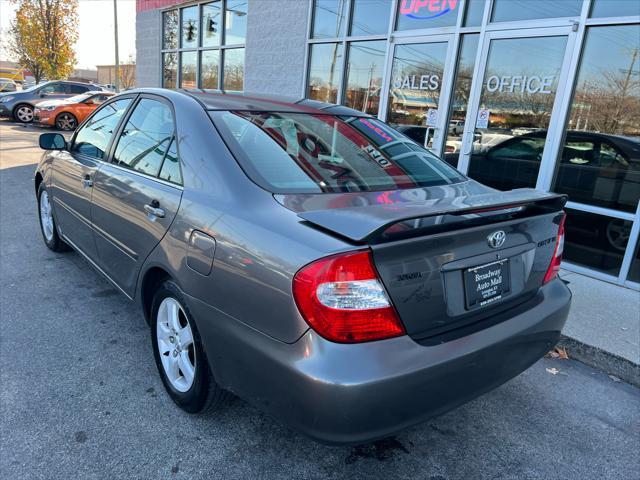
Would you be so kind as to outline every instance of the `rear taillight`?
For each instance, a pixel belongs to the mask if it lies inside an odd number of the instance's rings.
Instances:
[[[557,277],[561,265],[564,243],[564,227],[566,216],[564,212],[559,224],[554,251],[550,264],[543,280],[543,284],[545,284]]]
[[[296,273],[293,282],[293,292],[296,303],[302,315],[308,323],[318,334],[331,341],[343,343],[355,343],[383,339],[403,335],[405,332],[396,312],[390,301],[374,267],[370,250],[335,255],[320,259],[304,267]]]

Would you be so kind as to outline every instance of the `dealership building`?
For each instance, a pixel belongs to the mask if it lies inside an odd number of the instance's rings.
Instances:
[[[304,97],[346,105],[386,120],[471,177],[500,190],[527,187],[569,195],[564,265],[568,269],[640,290],[640,0],[219,0],[215,1],[137,0],[137,84],[141,86],[214,89]]]

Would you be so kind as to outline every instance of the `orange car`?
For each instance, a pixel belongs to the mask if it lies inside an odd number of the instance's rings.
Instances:
[[[73,130],[90,114],[100,105],[109,98],[116,94],[105,91],[91,91],[86,93],[63,99],[44,101],[35,105],[34,114],[34,122],[44,125],[54,126],[61,130]]]

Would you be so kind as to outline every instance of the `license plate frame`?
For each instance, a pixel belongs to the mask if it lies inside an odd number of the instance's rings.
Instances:
[[[481,308],[497,301],[503,298],[511,293],[510,263],[508,258],[497,260],[484,264],[466,269],[463,273],[463,279],[464,283],[466,308],[469,309]]]

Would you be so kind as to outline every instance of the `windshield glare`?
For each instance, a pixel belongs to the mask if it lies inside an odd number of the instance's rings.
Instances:
[[[246,173],[258,184],[275,193],[294,193],[372,191],[413,188],[457,183],[466,180],[460,173],[403,135],[376,119],[367,117],[340,117],[322,114],[220,111],[209,113]]]

